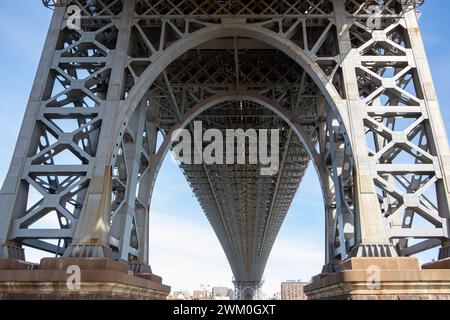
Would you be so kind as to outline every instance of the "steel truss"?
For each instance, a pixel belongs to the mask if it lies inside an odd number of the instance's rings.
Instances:
[[[271,177],[258,176],[259,168],[251,165],[181,165],[182,169],[227,255],[237,283],[260,283],[272,246],[309,163],[315,166],[322,186],[326,216],[326,267],[332,270],[335,263],[353,256],[379,257],[412,255],[440,246],[440,260],[449,256],[449,156],[448,143],[417,22],[414,4],[395,0],[385,1],[380,8],[381,19],[374,29],[370,24],[372,1],[353,0],[215,1],[100,0],[96,1],[71,0],[57,3],[42,58],[10,169],[0,194],[0,234],[1,256],[25,259],[23,247],[28,246],[63,256],[82,257],[111,257],[127,261],[136,266],[148,264],[149,211],[155,180],[164,157],[171,147],[170,134],[180,128],[192,129],[192,120],[199,119],[208,128],[277,128],[282,130],[279,173]],[[82,14],[81,31],[66,28],[68,5],[79,5]],[[158,133],[165,138],[158,148]],[[53,219],[53,225],[41,223]]]

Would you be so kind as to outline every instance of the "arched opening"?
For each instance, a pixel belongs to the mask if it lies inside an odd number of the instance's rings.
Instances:
[[[230,284],[232,275],[227,267],[220,266],[225,260],[221,248],[212,231],[201,230],[193,226],[194,221],[204,228],[206,220],[201,211],[208,211],[206,198],[198,185],[199,171],[207,170],[212,184],[218,193],[219,202],[224,217],[232,217],[234,212],[240,215],[248,197],[253,198],[258,192],[256,183],[264,183],[263,187],[269,188],[273,185],[272,180],[281,180],[281,187],[288,192],[267,192],[264,204],[279,197],[290,199],[274,211],[275,230],[268,237],[276,237],[290,207],[290,201],[294,202],[294,210],[299,210],[290,221],[296,223],[285,230],[281,246],[288,244],[290,248],[295,248],[288,258],[286,255],[286,248],[278,248],[276,255],[291,263],[300,261],[299,265],[290,267],[291,275],[287,276],[288,272],[279,272],[276,262],[270,272],[286,276],[285,280],[302,275],[311,277],[322,267],[324,259],[324,248],[314,244],[305,242],[317,239],[317,243],[323,244],[324,224],[323,201],[316,173],[312,165],[308,174],[307,189],[296,192],[307,170],[310,159],[307,151],[294,131],[280,116],[283,110],[268,104],[268,100],[255,95],[239,96],[223,94],[219,97],[215,97],[194,107],[195,111],[185,116],[184,126],[188,127],[199,120],[203,123],[203,134],[208,128],[247,129],[260,126],[281,128],[284,136],[290,136],[290,148],[283,145],[280,151],[286,157],[282,163],[289,168],[285,173],[287,177],[260,177],[258,171],[247,165],[246,175],[238,177],[242,184],[230,183],[222,183],[221,179],[230,177],[234,170],[226,166],[206,165],[206,169],[199,165],[194,169],[188,165],[181,165],[184,176],[179,172],[178,163],[174,163],[170,156],[166,156],[156,182],[150,218],[150,261],[154,270],[174,285],[176,297],[184,289],[195,290],[193,283]],[[251,232],[255,230],[251,226],[263,222],[265,208],[256,208],[252,210],[246,208],[247,220],[242,228]],[[257,290],[250,287],[245,287],[236,292],[242,300],[251,300]],[[314,229],[316,234],[308,239],[291,234],[295,227],[297,232],[307,233],[310,228]],[[309,203],[302,209],[304,193],[316,199],[318,203]],[[276,293],[277,284],[270,280],[266,289],[271,295]],[[177,275],[178,268],[183,268],[183,274],[190,273],[194,279],[181,279]],[[257,280],[261,281],[268,256],[264,256]],[[234,266],[235,276],[244,273],[239,266]],[[209,212],[208,220],[213,223],[217,217]],[[222,236],[222,246],[227,247],[226,236]],[[224,202],[223,194],[226,189],[229,200]],[[228,260],[232,263],[236,263],[233,258],[228,251]],[[258,118],[260,122],[248,121],[253,118]],[[304,212],[314,208],[318,212]],[[272,250],[273,241],[269,246],[268,253]],[[216,226],[215,230],[220,234],[220,227]],[[288,242],[284,241],[289,234],[291,237]],[[246,281],[250,279],[242,278],[235,280]],[[307,227],[301,220],[309,222]],[[246,245],[246,239],[239,240]],[[312,137],[305,134],[304,139]],[[230,230],[234,226],[226,225]],[[298,239],[303,243],[294,243]],[[210,252],[219,249],[219,253]],[[229,205],[236,201],[236,206]],[[223,272],[229,277],[224,278]],[[308,134],[313,135],[313,129]]]
[[[256,293],[256,291],[252,288],[246,288],[242,291],[240,299],[243,300],[253,300]]]
[[[135,140],[138,136],[133,137],[133,130],[127,130],[126,127],[137,125],[140,116],[137,112],[137,108],[133,107],[134,103],[138,104],[142,102],[139,97],[148,93],[148,90],[141,86],[142,92],[138,89],[140,85],[145,85],[144,79],[150,80],[152,76],[156,76],[160,73],[151,72],[152,66],[142,74],[142,80],[131,90],[139,90],[128,93],[128,99],[124,101],[122,109],[124,117],[118,116],[119,122],[123,123],[122,129],[118,135],[118,146],[114,155],[116,158],[123,158],[125,162],[131,163],[132,157],[125,159],[124,155],[125,149],[135,147]],[[283,37],[279,37],[273,32],[268,29],[251,26],[245,26],[243,30],[243,34],[253,35],[255,39],[265,41],[263,45],[266,49],[277,51],[282,56],[288,59],[295,57],[295,61],[291,61],[292,65],[298,67],[302,65],[312,70],[317,69],[315,73],[313,72],[315,79],[325,87],[329,87],[335,95],[334,88],[323,75],[318,67],[308,63],[308,59],[301,51],[301,49],[295,47],[283,46],[289,44]],[[314,164],[321,168],[317,170],[323,175],[324,173],[324,167],[316,149],[315,143],[310,141],[306,136],[301,127],[293,124],[293,115],[273,105],[287,99],[278,91],[276,91],[272,97],[269,92],[263,92],[267,97],[256,97],[251,94],[246,94],[245,99],[256,102],[273,111],[276,111],[277,115],[285,121],[292,123],[292,127],[294,131],[301,139],[303,143],[307,148],[309,155],[315,158]],[[146,240],[147,235],[141,239],[137,239],[140,233],[142,236],[145,232],[142,231],[142,222],[132,220],[127,222],[127,227],[123,229],[116,229],[113,225],[110,240],[111,245],[116,251],[122,252],[120,246],[129,247],[128,249],[136,248],[134,244],[126,243],[119,243],[120,238],[115,236],[121,232],[127,234],[123,237],[130,237],[134,243],[139,242],[143,244]],[[224,39],[221,37],[237,33],[240,27],[221,26],[218,30],[211,28],[211,34],[208,32],[206,37],[199,37],[196,41],[207,45],[208,39],[215,40],[214,36],[219,36],[219,39]],[[118,176],[123,175],[113,183],[119,184],[124,182],[129,183],[133,180],[125,181],[133,174],[139,176],[142,172],[133,173],[132,170],[125,173],[123,167],[119,170],[115,170],[114,175]],[[137,209],[145,212],[142,207],[145,207],[145,195],[151,194],[152,182],[148,191],[137,197],[133,200],[138,204],[128,203],[126,205],[136,205]],[[177,43],[167,52],[161,56],[161,59],[167,59],[167,62],[171,62],[178,54],[175,47],[180,45]],[[232,94],[228,93],[222,93],[223,99],[242,99],[241,93],[235,88]],[[137,250],[131,250],[125,255],[119,257],[124,260],[131,260],[138,255]],[[117,211],[123,203],[117,201],[113,206],[113,216],[111,220],[114,220],[115,211]],[[276,41],[280,41],[276,46],[283,47],[283,52],[273,47],[267,43]],[[142,166],[148,166],[148,159],[141,159]],[[149,137],[149,133],[147,130],[143,135],[143,140]],[[154,65],[164,65],[164,61],[154,62]],[[142,260],[147,260],[146,254],[142,252]],[[116,184],[114,187],[116,191],[120,189]],[[327,94],[327,99],[331,99],[332,95]],[[155,82],[149,81],[150,85],[154,86]],[[309,81],[309,85],[314,84],[314,81]],[[289,52],[289,55],[283,54],[284,51]],[[167,151],[162,150],[160,156]],[[304,76],[310,79],[306,72]],[[270,99],[277,101],[273,104]],[[190,40],[188,42],[190,47],[192,44]],[[320,181],[326,180],[322,176]],[[314,90],[321,91],[316,88],[314,85]],[[141,132],[137,129],[134,133]],[[139,184],[134,188],[139,189]],[[208,94],[214,95],[214,91]],[[282,83],[281,87],[287,83]],[[133,195],[133,191],[128,193]],[[126,148],[124,148],[124,143],[126,144]],[[335,105],[339,108],[339,104]],[[134,112],[130,110],[134,108]],[[136,226],[140,223],[140,227]],[[261,43],[256,45],[261,46]],[[202,100],[207,102],[207,99]],[[122,218],[129,218],[127,217],[119,217]],[[224,40],[231,40],[228,38]],[[119,179],[123,181],[118,182]],[[185,39],[184,42],[188,41]],[[149,128],[144,129],[149,130]]]
[[[168,66],[158,78],[156,70],[151,72],[152,66],[142,68],[142,79],[150,80],[156,78],[149,88],[148,84],[137,83],[130,89],[123,111],[125,119],[131,119],[133,115],[130,110],[135,107],[157,105],[165,111],[165,126],[164,135],[169,138],[177,130],[188,126],[193,120],[204,112],[226,102],[237,104],[237,109],[243,109],[242,104],[248,102],[259,105],[274,113],[279,118],[285,122],[285,126],[292,130],[291,135],[295,136],[304,147],[304,161],[308,162],[304,166],[305,170],[311,158],[318,172],[323,197],[328,197],[324,190],[329,182],[328,170],[319,152],[318,139],[320,130],[318,123],[320,117],[322,122],[333,115],[339,127],[340,118],[335,112],[340,106],[339,102],[332,108],[328,108],[324,100],[333,100],[329,92],[324,99],[321,93],[321,89],[329,87],[337,99],[337,93],[333,85],[328,79],[322,78],[323,72],[319,69],[314,76],[316,81],[322,83],[319,87],[302,66],[311,70],[314,66],[305,62],[307,59],[300,49],[292,46],[284,49],[288,54],[267,44],[269,38],[268,33],[261,29],[260,34],[254,30],[242,30],[258,40],[266,39],[266,42],[254,41],[255,45],[260,46],[258,50],[246,49],[239,53],[240,49],[235,50],[234,57],[236,63],[236,56],[253,55],[257,64],[260,60],[258,52],[261,46],[270,52],[275,58],[284,59],[290,69],[300,69],[301,75],[295,79],[297,88],[291,81],[292,76],[283,75],[278,71],[278,77],[285,80],[278,83],[272,78],[269,82],[251,83],[246,83],[240,79],[241,75],[236,76],[239,72],[239,61],[233,66],[226,62],[224,58],[216,54],[216,63],[221,64],[224,74],[219,75],[215,74],[216,79],[206,78],[201,79],[202,83],[190,83],[177,73],[184,62],[189,63],[189,50],[184,54],[174,48],[170,48],[170,57],[161,56],[160,66],[166,64],[166,58]],[[268,247],[259,250],[264,251],[264,260],[256,262],[257,266],[243,266],[244,262],[234,262],[242,268],[254,269],[255,274],[254,279],[238,279],[242,281],[261,281],[265,266],[272,246],[284,218],[278,221],[279,225],[273,234]],[[212,35],[217,31],[213,27],[211,33],[204,34],[202,39],[190,39],[188,47],[199,41],[194,53],[200,55],[199,51],[209,51],[208,42],[216,40]],[[312,130],[309,134],[305,131],[304,126],[297,121],[301,114],[294,108],[294,104],[301,109],[307,107],[313,109],[309,119],[301,119],[310,122]],[[164,158],[170,147],[170,139],[166,138],[157,152],[157,164],[154,172],[158,172]],[[237,267],[232,265],[237,256],[232,245],[221,243],[224,247],[228,246],[228,258],[235,272]],[[235,34],[236,28],[223,27],[219,40],[233,40],[233,37],[223,38],[227,34]],[[135,94],[147,90],[145,96],[145,102],[139,101]],[[228,75],[235,73],[231,85],[227,81]],[[268,231],[264,230],[262,242],[266,241]],[[315,100],[308,102],[295,100],[307,98]],[[274,179],[274,189],[280,181]],[[127,124],[125,121],[121,131],[124,131]],[[229,50],[224,49],[226,56],[230,54]],[[270,206],[273,202],[270,198],[267,202]],[[164,96],[162,103],[156,102]],[[222,82],[216,80],[223,76]],[[297,184],[294,188],[294,194],[298,187]],[[189,103],[182,105],[187,99]],[[286,205],[286,213],[290,205]],[[291,196],[288,202],[293,201]],[[293,90],[286,90],[293,87]],[[302,90],[306,92],[297,92]]]

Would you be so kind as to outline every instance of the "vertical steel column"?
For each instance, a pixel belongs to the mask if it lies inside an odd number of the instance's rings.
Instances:
[[[113,170],[113,186],[114,201],[112,210],[110,240],[115,256],[125,261],[129,261],[136,265],[148,263],[149,221],[150,197],[157,171],[157,163],[155,159],[159,159],[156,150],[158,126],[158,107],[153,100],[144,99],[128,123],[127,130],[123,136],[119,151],[116,157]]]
[[[124,8],[122,12],[116,49],[111,58],[114,62],[111,72],[111,78],[105,106],[105,111],[101,134],[93,171],[92,179],[87,193],[86,200],[83,207],[72,244],[66,251],[65,256],[71,257],[83,256],[112,257],[109,242],[112,180],[111,161],[113,154],[115,137],[113,136],[118,122],[117,115],[120,107],[123,90],[125,83],[125,68],[128,62],[128,53],[135,11],[135,0],[124,0]]]
[[[38,68],[25,114],[18,138],[9,170],[0,193],[0,257],[8,258],[25,259],[24,253],[21,244],[11,239],[11,234],[13,221],[23,216],[26,209],[28,198],[29,186],[23,178],[27,159],[34,150],[30,150],[36,142],[37,136],[36,121],[40,111],[42,110],[42,102],[43,96],[52,88],[48,88],[48,80],[53,61],[55,51],[59,38],[60,33],[64,20],[66,10],[65,6],[57,5],[53,15],[44,48]]]
[[[123,170],[127,180],[124,195],[124,199],[121,208],[114,216],[111,226],[111,236],[121,240],[118,246],[121,260],[128,261],[131,255],[137,256],[136,252],[142,244],[136,239],[132,239],[132,231],[137,233],[136,226],[136,217],[135,213],[138,208],[144,206],[138,200],[137,194],[139,185],[139,177],[141,166],[141,157],[144,138],[146,119],[146,113],[147,109],[143,102],[135,113],[129,123],[130,130],[124,135],[122,148],[123,156]]]
[[[354,180],[355,186],[354,193],[356,204],[355,210],[359,220],[355,231],[357,248],[353,255],[362,256],[395,256],[396,252],[390,243],[383,224],[380,207],[378,201],[373,181],[371,165],[368,156],[368,149],[365,135],[363,119],[363,111],[360,102],[360,98],[355,66],[358,62],[359,54],[352,49],[350,34],[351,21],[347,19],[348,14],[345,8],[345,0],[333,0],[341,61],[341,65],[345,90],[345,96],[350,127],[349,137],[350,137],[355,165]]]
[[[427,122],[425,126],[430,152],[435,155],[438,163],[435,163],[438,178],[436,182],[436,194],[438,205],[438,212],[442,220],[443,236],[447,239],[442,241],[439,253],[439,259],[450,258],[450,209],[449,205],[450,201],[450,154],[447,134],[442,116],[425,49],[420,31],[418,20],[418,14],[413,5],[404,5],[405,14],[404,23],[408,36],[413,58],[415,63],[417,75],[416,74],[417,90],[422,93],[424,102],[424,112],[427,116]]]
[[[393,2],[377,6],[379,13],[374,16],[370,14],[370,2],[365,3],[350,14],[346,11],[345,4],[350,2],[334,0],[335,14],[341,54],[341,63],[350,123],[350,133],[355,163],[355,197],[357,201],[357,216],[360,220],[360,230],[356,230],[359,244],[354,254],[358,256],[385,256],[394,255],[409,256],[442,245],[440,258],[448,257],[448,220],[449,216],[448,169],[449,158],[448,143],[419,30],[415,6],[409,5],[399,6]]]
[[[136,215],[136,228],[138,231],[141,247],[138,253],[138,262],[149,265],[149,232],[150,216],[151,202],[156,179],[159,170],[160,156],[157,151],[159,111],[159,106],[155,100],[151,98],[148,101],[147,124],[147,137],[149,164],[141,177],[141,181],[138,194],[138,197],[143,200],[145,207],[139,210]]]

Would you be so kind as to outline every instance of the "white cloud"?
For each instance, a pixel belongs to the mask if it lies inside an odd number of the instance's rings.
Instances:
[[[183,289],[194,290],[202,284],[214,286],[221,285],[232,286],[231,280],[232,274],[222,248],[211,227],[206,223],[200,225],[184,218],[157,213],[152,215],[151,226],[150,261],[154,272],[163,277],[165,283],[176,289]],[[323,265],[323,244],[312,241],[307,236],[296,236],[298,237],[279,238],[276,242],[267,266],[265,277],[266,281],[263,290],[270,295],[279,291],[281,282],[291,279],[309,280],[312,276],[320,272]]]
[[[303,236],[295,237],[281,237],[276,241],[267,265],[265,275],[265,284],[263,290],[270,295],[280,291],[281,283],[287,280],[296,280],[309,281],[311,277],[319,273],[324,263],[324,251],[322,242]]]
[[[157,213],[152,213],[150,235],[150,262],[152,266],[153,272],[163,277],[164,282],[176,289],[182,289],[193,290],[198,288],[202,284],[214,286],[227,286],[231,287],[232,274],[225,255],[212,229],[208,224],[205,217],[205,223],[200,225],[191,221],[186,218]]]

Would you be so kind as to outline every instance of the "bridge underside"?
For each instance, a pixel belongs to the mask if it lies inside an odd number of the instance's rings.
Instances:
[[[236,282],[251,282],[260,284],[271,249],[310,160],[307,150],[287,123],[272,111],[242,97],[241,99],[231,100],[215,105],[195,118],[193,122],[201,123],[203,131],[211,129],[220,130],[226,139],[226,129],[257,130],[267,130],[270,144],[270,130],[279,130],[279,148],[268,152],[276,153],[277,165],[272,174],[264,175],[262,170],[268,166],[260,163],[249,163],[250,142],[247,138],[244,146],[246,162],[237,165],[237,153],[232,164],[181,164],[182,170],[221,243],[229,260]],[[317,125],[320,117],[318,110],[319,91],[312,81],[300,67],[282,53],[250,39],[228,38],[213,41],[188,52],[167,69],[167,77],[161,77],[154,88],[156,94],[168,97],[154,97],[159,103],[163,131],[168,135],[177,118],[175,109],[188,110],[200,100],[224,92],[252,92],[258,95],[274,98],[279,105],[296,114],[297,119],[311,138],[317,141],[318,131]],[[239,149],[238,141],[233,139],[233,150]],[[191,121],[188,127],[194,137],[194,125]],[[224,148],[224,159],[228,156]],[[195,150],[194,141],[191,149]],[[202,150],[207,146],[206,141]]]

